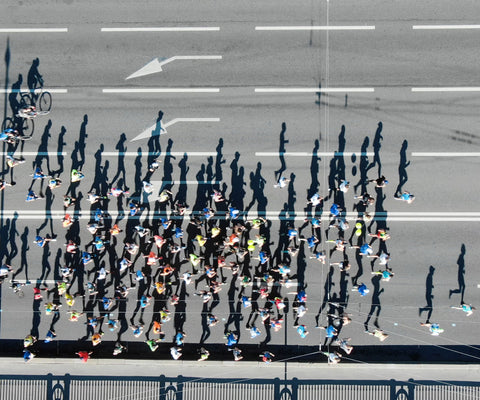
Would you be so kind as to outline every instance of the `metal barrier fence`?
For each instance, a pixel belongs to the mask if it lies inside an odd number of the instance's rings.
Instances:
[[[85,400],[89,399],[118,400],[241,400],[249,399],[262,400],[396,400],[470,400],[480,398],[480,383],[474,382],[403,381],[389,380],[364,381],[346,380],[302,380],[295,378],[287,380],[275,379],[210,379],[179,376],[170,378],[163,375],[156,377],[74,376],[68,374],[59,376],[49,375],[34,376],[12,375],[0,375],[0,400],[34,399],[59,400]]]

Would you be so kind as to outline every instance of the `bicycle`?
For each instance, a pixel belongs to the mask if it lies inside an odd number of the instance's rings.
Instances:
[[[3,120],[1,129],[4,131],[11,129],[13,130],[17,130],[23,134],[21,136],[31,138],[33,134],[34,130],[34,121],[30,118],[22,118],[19,123],[19,118],[13,118],[7,117]],[[26,140],[28,139],[23,139]]]
[[[44,91],[43,86],[39,88],[40,93],[37,97],[36,92],[39,89],[32,89],[27,92],[20,92],[21,97],[20,100],[20,104],[21,108],[26,108],[32,106],[38,106],[39,110],[43,112],[47,112],[47,113],[51,110],[52,102],[52,97],[50,92]]]
[[[18,143],[20,141],[30,140],[31,139],[31,135],[24,136],[26,135],[20,134],[17,130],[11,129],[10,128],[5,130],[0,133],[0,141],[3,141],[9,144],[14,145]]]

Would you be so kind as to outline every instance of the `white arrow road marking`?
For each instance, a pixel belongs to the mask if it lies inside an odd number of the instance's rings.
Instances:
[[[175,56],[167,59],[163,58],[156,58],[148,63],[143,67],[126,78],[126,80],[155,73],[162,71],[162,66],[167,64],[176,60],[221,60],[223,56],[214,55],[210,56]]]
[[[156,123],[131,140],[131,142],[141,139],[143,139],[151,136],[163,134],[167,133],[166,128],[178,122],[219,122],[221,118],[176,118],[164,124],[163,125],[160,121],[160,125]]]

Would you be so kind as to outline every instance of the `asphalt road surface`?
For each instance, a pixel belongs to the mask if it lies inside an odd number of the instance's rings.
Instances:
[[[480,138],[478,131],[478,25],[474,25],[480,6],[473,2],[452,7],[450,2],[315,1],[266,1],[261,4],[207,1],[196,4],[169,1],[123,2],[64,1],[32,2],[8,1],[1,6],[0,52],[4,54],[0,76],[4,97],[4,117],[12,117],[12,85],[17,83],[25,92],[32,61],[39,58],[38,69],[54,99],[50,114],[36,117],[33,137],[14,153],[27,161],[13,170],[15,186],[4,189],[1,200],[2,216],[1,257],[17,271],[16,279],[33,281],[20,299],[4,283],[1,298],[1,340],[21,339],[33,331],[43,340],[51,322],[42,305],[34,313],[33,285],[53,287],[64,256],[67,231],[62,227],[63,209],[62,198],[69,188],[70,169],[79,165],[86,178],[69,189],[84,196],[74,213],[79,220],[81,248],[93,238],[85,228],[91,216],[86,194],[93,186],[104,191],[122,179],[132,194],[139,193],[152,153],[159,152],[160,167],[150,179],[157,190],[147,199],[152,211],[143,213],[139,221],[152,221],[156,194],[165,184],[177,196],[183,196],[192,210],[201,209],[203,189],[216,183],[241,211],[252,205],[244,220],[266,212],[273,255],[278,248],[282,221],[286,219],[299,228],[304,224],[309,189],[328,197],[332,183],[347,178],[359,193],[363,181],[385,175],[390,183],[380,191],[369,185],[369,191],[376,199],[373,229],[385,225],[392,238],[386,242],[395,278],[385,283],[371,274],[370,260],[361,259],[356,249],[346,249],[353,268],[343,277],[336,266],[330,275],[328,263],[343,260],[337,251],[323,265],[310,258],[310,250],[305,245],[291,263],[292,275],[300,273],[299,284],[306,287],[308,314],[301,319],[311,334],[302,340],[294,330],[292,309],[286,314],[284,328],[266,339],[265,332],[253,340],[244,328],[251,310],[242,310],[239,345],[323,345],[326,333],[314,326],[328,324],[326,301],[341,298],[354,322],[342,328],[341,337],[351,337],[353,346],[478,346],[478,313],[468,316],[452,307],[464,302],[478,306],[480,276],[474,265],[479,256],[476,236],[480,219],[478,165]],[[53,197],[25,203],[34,165],[41,165],[44,172],[58,172],[63,185],[53,191]],[[200,342],[202,303],[192,284],[186,288],[184,331],[187,345]],[[224,345],[224,325],[229,319],[228,289],[233,275],[225,271],[226,282],[214,313],[222,322],[212,330],[204,346]],[[57,340],[75,341],[87,334],[83,319],[75,324],[67,320],[68,307],[64,300],[56,326]],[[128,203],[110,200],[107,212],[128,232]],[[166,63],[160,72],[125,80],[157,57],[162,61],[178,56],[191,56]],[[156,124],[160,110],[167,133],[161,135],[156,149],[149,138],[136,138]],[[345,235],[349,239],[356,217],[353,186],[343,199],[351,226]],[[329,249],[325,234],[332,197],[324,204],[319,248]],[[56,241],[41,249],[33,243],[38,228],[41,236],[56,234]],[[366,327],[373,331],[375,323],[390,336],[384,343],[364,333]],[[365,298],[351,290],[354,276],[372,290]],[[398,189],[409,191],[417,197],[411,205],[393,199]],[[436,338],[419,322],[437,322],[445,331]],[[274,188],[278,169],[291,180],[286,188]],[[126,314],[128,321],[137,304],[135,292],[129,295]],[[163,326],[169,344],[175,333],[173,320]],[[142,342],[128,329],[121,337],[122,342]],[[266,181],[254,192],[251,178],[257,173]],[[296,288],[282,289],[281,296],[294,301]],[[4,162],[9,148],[3,146],[4,180],[13,179]],[[105,329],[104,341],[113,343],[118,335]],[[121,233],[114,251],[120,257],[124,237]],[[152,307],[145,309],[144,322],[151,323]],[[71,292],[83,289],[77,278]],[[26,32],[17,29],[47,29],[43,32]],[[32,188],[39,194],[41,182],[35,181]],[[137,31],[141,28],[163,28],[155,31]],[[380,248],[378,239],[372,245],[375,252]],[[74,309],[84,307],[79,298]],[[310,226],[300,233],[308,237]],[[330,229],[329,238],[336,235],[336,229]],[[140,259],[134,269],[143,267]]]

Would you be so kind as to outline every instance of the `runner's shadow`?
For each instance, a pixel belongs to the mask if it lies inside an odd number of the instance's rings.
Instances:
[[[172,183],[173,179],[173,172],[174,168],[173,167],[172,160],[176,159],[171,153],[173,145],[173,139],[168,139],[164,161],[162,184],[160,189],[159,194],[164,190],[171,190],[173,185]]]
[[[180,169],[180,182],[178,190],[174,200],[174,203],[186,204],[187,198],[187,174],[189,170],[189,166],[187,165],[188,157],[187,153],[184,153],[183,158],[179,161],[178,165]]]
[[[239,167],[238,162],[240,157],[240,153],[236,151],[235,156],[230,165],[231,173],[231,192],[229,196],[229,204],[237,209],[242,210],[244,198],[246,193],[243,187],[247,184],[244,180],[244,167],[242,166]]]
[[[53,172],[52,171],[52,175],[56,174],[58,178],[64,170],[64,158],[63,151],[64,147],[66,144],[66,142],[64,142],[64,137],[66,133],[66,127],[62,126],[58,137],[57,146],[57,162],[59,166],[57,170]]]
[[[356,194],[359,187],[362,189],[358,193],[363,194],[367,192],[368,170],[369,164],[367,152],[369,144],[369,138],[370,137],[366,136],[362,144],[361,148],[361,152],[359,166],[359,171],[360,175],[358,183],[354,187],[354,191]]]
[[[226,163],[226,161],[223,157],[222,151],[224,143],[222,138],[220,138],[218,144],[216,148],[217,153],[215,161],[215,180],[214,189],[219,190],[220,190],[220,185],[223,180],[223,176],[222,165]]]
[[[179,296],[179,300],[175,307],[175,311],[174,322],[175,332],[184,332],[184,326],[186,319],[186,297],[188,294],[186,290],[186,285],[184,280],[182,283]]]
[[[367,171],[376,166],[378,166],[378,176],[382,176],[382,175],[381,171],[382,167],[380,156],[381,143],[383,139],[383,137],[381,134],[383,127],[383,123],[380,121],[377,128],[373,142],[374,157],[372,163],[367,167]]]
[[[117,144],[115,148],[118,150],[118,162],[117,171],[115,175],[110,182],[110,187],[113,187],[114,183],[121,177],[124,184],[126,185],[126,179],[125,158],[125,154],[127,150],[125,145],[126,137],[125,133],[122,133]],[[126,186],[124,190],[129,190]]]
[[[432,266],[429,267],[429,272],[426,279],[426,290],[425,294],[426,302],[426,306],[421,308],[419,308],[419,315],[420,317],[423,312],[428,312],[426,320],[428,324],[428,321],[429,323],[433,310],[433,299],[434,297],[432,292],[434,287],[433,282],[433,277],[435,270],[436,269]]]
[[[10,228],[8,232],[8,243],[10,246],[10,250],[11,251],[7,252],[6,263],[7,264],[9,265],[13,259],[17,256],[18,252],[18,248],[16,243],[16,239],[19,235],[18,231],[17,230],[16,225],[18,218],[18,211],[17,213],[15,210],[13,219],[11,221]],[[2,258],[4,257],[0,257],[0,261]]]
[[[277,182],[278,180],[286,169],[286,165],[284,153],[286,152],[285,145],[287,143],[289,143],[289,141],[285,139],[286,125],[285,121],[284,123],[283,121],[279,139],[280,140],[279,149],[279,157],[281,165],[279,169],[275,171],[275,181]]]
[[[250,210],[257,201],[257,210],[260,216],[265,216],[262,214],[266,211],[266,207],[268,200],[264,194],[265,185],[267,181],[262,177],[261,172],[262,164],[258,161],[257,166],[255,173],[252,171],[250,174],[250,187],[252,191],[252,200],[245,209],[246,213]]]
[[[461,304],[465,303],[464,302],[464,296],[466,287],[465,282],[465,255],[466,251],[465,244],[462,244],[460,254],[457,261],[458,269],[458,273],[457,278],[459,287],[456,289],[449,290],[449,298],[451,298],[452,294],[461,294]]]
[[[106,193],[101,191],[101,183],[103,179],[102,162],[102,155],[104,151],[104,147],[103,143],[101,143],[98,150],[94,153],[95,162],[94,175],[94,179],[90,188],[89,192],[95,191],[95,194],[100,195],[105,195]]]
[[[162,129],[162,120],[164,113],[160,110],[157,117],[155,126],[148,141],[148,147],[149,151],[148,160],[149,165],[153,160],[156,157],[161,154],[160,137]]]
[[[25,279],[28,280],[28,269],[27,254],[30,249],[29,244],[28,235],[29,237],[29,230],[28,226],[26,226],[20,238],[22,245],[21,244],[20,259],[20,265],[18,269],[14,272],[12,279],[13,279],[18,275],[24,270],[25,270]]]
[[[314,147],[312,151],[311,163],[310,164],[311,183],[309,188],[307,191],[307,198],[308,200],[318,192],[320,185],[318,178],[319,170],[319,161],[321,161],[321,157],[318,156],[319,144],[318,138],[314,143]],[[307,217],[311,217],[312,206],[309,202],[305,209]],[[320,209],[322,205],[320,203],[316,208]]]
[[[88,136],[86,132],[86,127],[88,123],[88,116],[86,113],[83,118],[83,121],[80,128],[78,143],[78,152],[80,157],[78,161],[78,165],[76,169],[82,169],[84,165],[85,161],[85,157],[86,139]]]
[[[375,275],[371,280],[373,287],[373,291],[371,301],[371,307],[366,320],[365,319],[364,325],[365,331],[369,331],[369,322],[374,313],[375,315],[374,326],[378,329],[380,328],[378,323],[378,319],[381,311],[380,294],[384,292],[384,288],[380,288],[381,275]]]
[[[0,234],[0,262],[4,257],[8,257],[9,253],[7,243],[8,245],[9,235],[10,224],[10,220],[9,218],[3,223],[5,224],[1,227]]]
[[[395,196],[399,196],[401,195],[403,190],[403,186],[408,180],[408,176],[406,168],[410,165],[410,161],[407,161],[407,155],[406,151],[408,146],[408,141],[404,139],[400,152],[400,163],[398,168],[399,176],[399,183],[397,187],[395,192]]]
[[[40,141],[37,151],[37,155],[33,164],[33,168],[37,167],[42,168],[42,162],[45,161],[47,166],[48,173],[45,175],[50,175],[53,173],[50,167],[50,159],[48,153],[48,146],[49,138],[51,137],[50,130],[52,126],[52,122],[53,121],[49,120],[45,127],[42,135]]]

